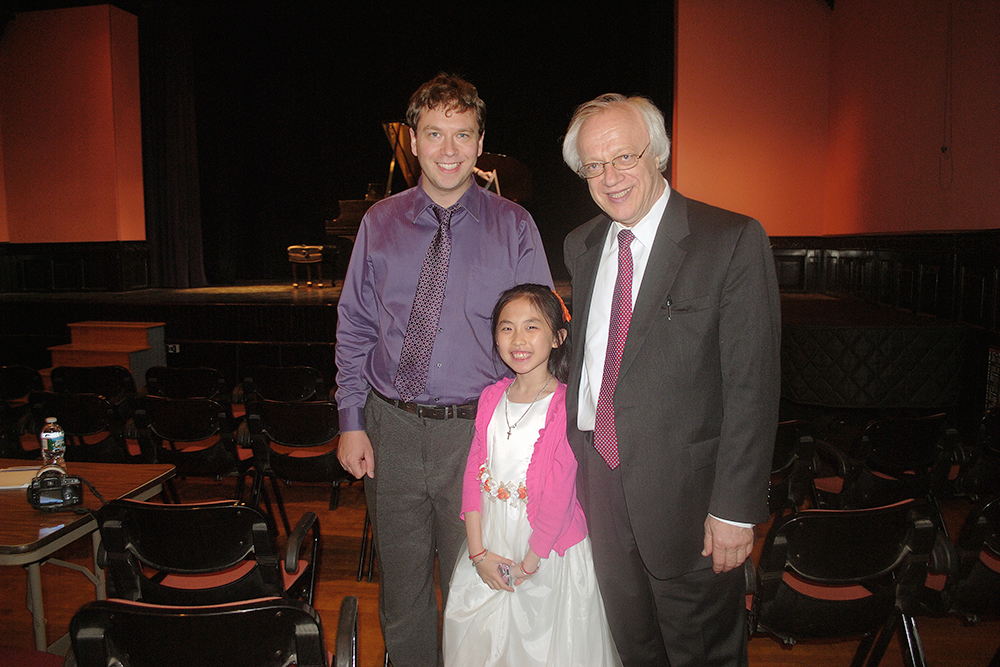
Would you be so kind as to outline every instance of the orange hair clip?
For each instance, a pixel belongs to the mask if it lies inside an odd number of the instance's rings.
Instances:
[[[555,295],[559,302],[561,306],[565,322],[568,323],[571,321],[571,316],[569,311],[563,300],[555,290],[552,290],[553,294]]]

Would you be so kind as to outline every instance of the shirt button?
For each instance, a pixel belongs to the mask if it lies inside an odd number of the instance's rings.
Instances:
[[[437,403],[441,400],[439,399],[441,398],[437,397],[435,399],[434,397],[434,402]]]
[[[443,367],[442,366],[442,364],[440,363],[438,363],[435,365],[439,368]]]

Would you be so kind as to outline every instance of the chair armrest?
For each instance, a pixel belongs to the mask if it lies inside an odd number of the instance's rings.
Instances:
[[[295,573],[298,567],[299,554],[307,533],[312,531],[313,553],[314,557],[319,539],[319,522],[316,513],[310,511],[303,515],[288,538],[285,555],[285,571],[290,574]]]
[[[354,667],[357,663],[357,645],[358,599],[354,596],[346,596],[341,603],[336,639],[334,661],[333,667]]]
[[[820,467],[829,466],[835,468],[834,475],[842,477],[846,476],[855,466],[850,457],[845,453],[839,449],[825,441],[816,439],[814,443],[815,451],[814,449],[815,457]],[[815,476],[821,476],[821,471],[817,469],[813,471]]]
[[[253,441],[246,420],[242,420],[238,425],[236,433],[236,444],[240,447],[248,448],[252,446]]]

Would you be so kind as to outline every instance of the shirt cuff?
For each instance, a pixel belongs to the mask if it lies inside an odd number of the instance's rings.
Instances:
[[[342,408],[338,410],[339,428],[341,432],[348,431],[358,431],[365,430],[365,425],[364,408]]]
[[[716,519],[721,522],[738,527],[743,528],[753,528],[755,524],[742,522],[733,521],[725,519],[709,514],[711,517]]]

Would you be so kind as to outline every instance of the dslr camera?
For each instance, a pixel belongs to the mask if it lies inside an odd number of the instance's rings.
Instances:
[[[49,465],[41,468],[29,484],[27,488],[27,496],[29,504],[36,509],[44,511],[59,511],[79,505],[82,501],[82,483],[79,477],[67,474],[65,470],[55,465]]]

